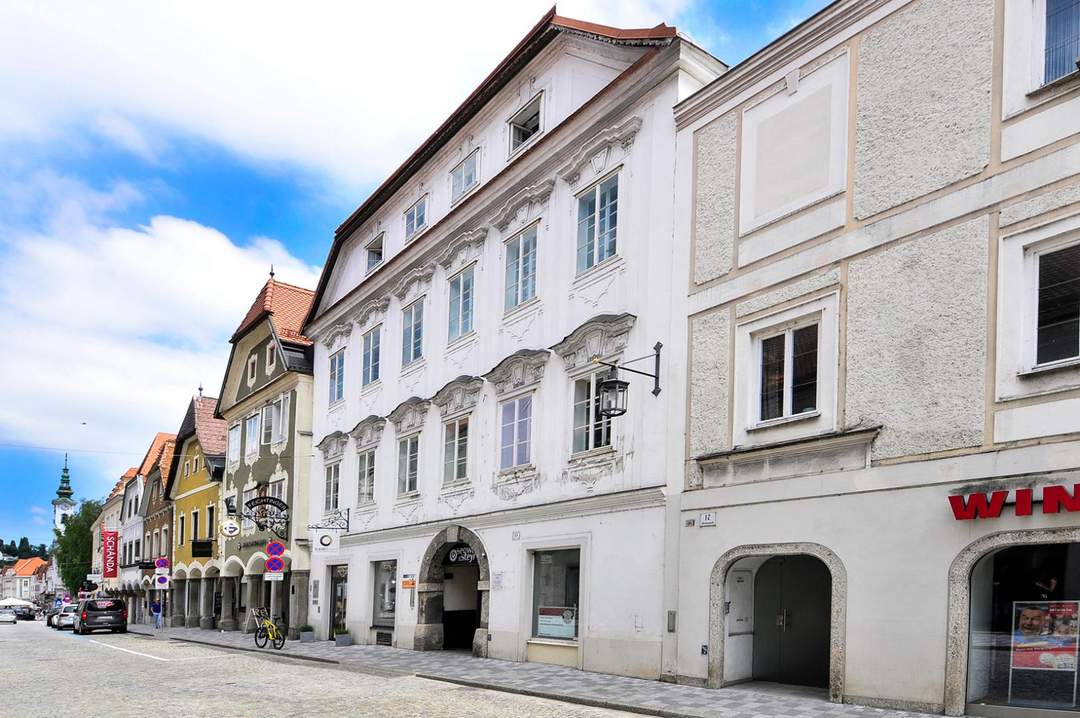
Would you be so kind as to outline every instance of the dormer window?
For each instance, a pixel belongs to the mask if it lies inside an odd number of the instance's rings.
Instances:
[[[405,237],[407,241],[413,237],[427,226],[426,215],[426,207],[427,197],[426,195],[407,210],[405,214]]]
[[[479,149],[472,152],[460,163],[451,170],[451,201],[456,202],[479,183],[478,163],[479,159]]]
[[[541,130],[540,116],[542,94],[538,95],[511,117],[509,121],[510,135],[510,153],[512,154],[531,141]]]
[[[247,366],[247,380],[249,384],[255,381],[257,372],[257,358],[255,354],[252,354],[249,358]]]
[[[366,271],[370,272],[383,261],[384,241],[384,233],[380,233],[377,237],[365,246],[366,258]]]

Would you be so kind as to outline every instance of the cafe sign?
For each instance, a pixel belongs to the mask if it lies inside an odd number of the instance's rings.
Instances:
[[[1040,487],[1028,487],[1009,490],[951,495],[948,498],[955,520],[991,519],[999,518],[1007,505],[1015,504],[1015,516],[1031,516],[1035,511],[1035,504],[1041,504],[1040,514],[1054,514],[1062,512],[1080,512],[1080,484],[1074,484],[1072,488],[1056,485]]]
[[[477,563],[477,558],[475,552],[470,546],[464,544],[460,544],[451,548],[447,556],[447,562],[456,565],[472,565]]]

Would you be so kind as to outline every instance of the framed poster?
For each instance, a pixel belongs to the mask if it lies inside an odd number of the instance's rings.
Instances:
[[[576,607],[569,607],[539,606],[538,610],[537,623],[537,636],[546,638],[571,639],[576,638]]]
[[[1009,704],[1026,704],[1044,707],[1076,707],[1078,651],[1078,625],[1080,621],[1080,601],[1018,601],[1013,603],[1013,618],[1010,651]]]

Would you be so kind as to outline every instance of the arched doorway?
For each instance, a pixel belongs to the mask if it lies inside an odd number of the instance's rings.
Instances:
[[[708,686],[713,688],[753,679],[827,687],[830,701],[843,702],[846,611],[846,572],[838,557],[826,547],[809,543],[742,545],[725,553],[714,565],[710,585],[710,617]]]
[[[424,554],[418,578],[418,613],[414,644],[415,650],[440,650],[446,648],[471,648],[473,655],[486,656],[489,601],[489,575],[488,558],[482,542],[476,534],[463,527],[451,525],[435,536]]]

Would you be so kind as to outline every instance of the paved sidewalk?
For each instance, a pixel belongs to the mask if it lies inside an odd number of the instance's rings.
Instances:
[[[919,718],[924,714],[829,703],[823,690],[757,682],[715,690],[588,672],[552,665],[477,658],[463,652],[422,652],[386,647],[357,645],[340,648],[327,641],[304,643],[289,641],[281,651],[255,648],[252,635],[187,628],[169,628],[158,631],[146,626],[131,626],[130,630],[163,640],[172,639],[338,664],[359,671],[386,674],[407,674],[468,685],[652,715],[681,718]]]

